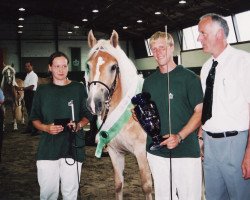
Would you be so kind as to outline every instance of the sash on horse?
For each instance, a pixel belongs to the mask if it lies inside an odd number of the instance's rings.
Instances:
[[[123,51],[118,44],[118,35],[114,30],[111,36],[110,40],[100,40],[97,42],[91,30],[88,36],[88,45],[92,48],[90,51],[85,72],[85,79],[88,93],[87,106],[88,108],[93,114],[98,116],[98,120],[99,132],[97,136],[98,143],[96,151],[96,156],[101,157],[102,148],[106,145],[112,162],[115,174],[115,187],[116,199],[122,200],[124,180],[123,174],[125,161],[124,161],[126,152],[129,152],[135,155],[139,166],[142,183],[142,188],[146,199],[151,200],[152,198],[152,184],[151,175],[146,156],[146,134],[138,123],[132,117],[131,108],[132,110],[131,98],[136,94],[141,92],[143,81],[142,77],[138,75],[136,68]]]

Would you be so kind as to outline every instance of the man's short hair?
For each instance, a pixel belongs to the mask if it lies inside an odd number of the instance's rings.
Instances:
[[[151,46],[152,43],[156,40],[160,38],[165,38],[167,43],[167,45],[172,46],[174,45],[174,41],[172,36],[168,33],[166,35],[166,32],[157,31],[157,32],[152,35],[149,40],[149,45]],[[166,38],[167,36],[167,40]]]
[[[224,31],[225,37],[227,38],[229,34],[229,27],[227,21],[222,17],[224,16],[214,13],[210,13],[206,14],[201,17],[200,16],[200,20],[201,20],[207,17],[211,17],[212,21],[218,23],[218,24]]]

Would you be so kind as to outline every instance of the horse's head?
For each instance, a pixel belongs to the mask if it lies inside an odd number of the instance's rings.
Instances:
[[[119,78],[119,67],[117,59],[110,52],[110,48],[114,51],[118,44],[118,35],[114,30],[111,37],[109,41],[101,40],[97,42],[94,36],[92,31],[90,31],[88,37],[88,43],[92,50],[90,51],[89,58],[87,62],[85,79],[86,79],[88,90],[87,107],[93,114],[100,115],[102,114],[109,104],[111,98],[117,86],[117,82]]]
[[[3,78],[2,80],[2,84],[6,83],[7,84],[13,86],[15,85],[15,73],[16,73],[14,68],[9,65],[6,65],[2,71]]]

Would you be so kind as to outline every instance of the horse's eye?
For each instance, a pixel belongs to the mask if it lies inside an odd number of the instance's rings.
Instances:
[[[111,71],[112,71],[116,70],[117,66],[115,63],[113,66],[112,64]]]

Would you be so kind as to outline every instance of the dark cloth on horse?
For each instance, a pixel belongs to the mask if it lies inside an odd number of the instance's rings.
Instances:
[[[2,91],[0,88],[0,103],[1,101],[0,106],[0,164],[1,162],[1,154],[2,150],[3,136],[4,132],[3,128],[4,118],[4,112],[1,104],[4,100],[4,96]]]
[[[2,150],[3,136],[4,132],[3,128],[4,114],[2,107],[1,105],[0,108],[0,164],[1,162],[1,154]]]
[[[24,92],[24,96],[25,104],[28,116],[30,116],[32,105],[34,95],[35,91],[29,90],[25,90]]]

